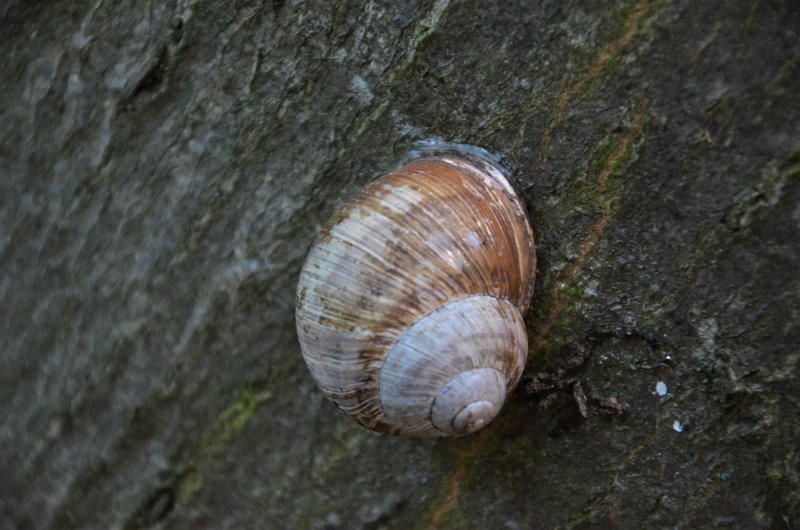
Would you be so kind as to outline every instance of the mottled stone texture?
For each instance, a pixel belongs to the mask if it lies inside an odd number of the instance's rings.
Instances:
[[[701,527],[796,528],[800,523],[800,234],[800,5],[794,0],[514,1],[218,1],[7,0],[0,13],[0,528],[626,528]],[[532,352],[525,378],[495,423],[477,435],[457,440],[421,441],[387,438],[363,430],[339,414],[313,385],[300,357],[293,327],[293,291],[302,259],[320,225],[343,199],[396,162],[416,140],[432,137],[484,146],[504,157],[531,212],[540,264],[533,307],[527,316]],[[662,398],[654,390],[659,380],[669,389]],[[615,414],[613,397],[626,411]]]

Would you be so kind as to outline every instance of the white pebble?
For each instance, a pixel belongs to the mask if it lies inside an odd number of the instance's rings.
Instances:
[[[684,427],[682,423],[678,420],[675,420],[673,423],[673,429],[677,432],[682,432]]]
[[[659,381],[656,385],[656,393],[660,396],[665,396],[668,392],[667,386],[666,385],[663,381]]]

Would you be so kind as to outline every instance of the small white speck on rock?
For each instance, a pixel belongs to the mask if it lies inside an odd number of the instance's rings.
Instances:
[[[678,420],[675,420],[673,423],[673,429],[677,432],[682,432],[684,428],[683,424]]]
[[[668,393],[668,389],[666,385],[663,381],[658,381],[656,385],[656,386],[655,390],[658,395],[663,397],[664,396]]]

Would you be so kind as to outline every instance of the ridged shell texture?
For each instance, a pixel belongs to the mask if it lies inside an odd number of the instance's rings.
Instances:
[[[453,436],[473,432],[492,420],[522,373],[527,353],[527,338],[522,318],[532,294],[535,259],[532,234],[524,208],[500,169],[481,157],[449,153],[419,157],[373,182],[338,210],[310,249],[298,283],[296,319],[302,353],[315,381],[338,408],[370,430],[408,436]]]

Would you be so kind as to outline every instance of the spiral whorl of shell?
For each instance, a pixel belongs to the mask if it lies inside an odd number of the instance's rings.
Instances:
[[[522,318],[532,294],[535,259],[532,234],[523,206],[498,166],[478,156],[452,153],[422,155],[372,183],[338,210],[310,250],[298,283],[296,320],[303,357],[317,383],[338,408],[369,429],[408,436],[441,436],[467,434],[490,422],[521,375],[527,352],[527,339]]]

